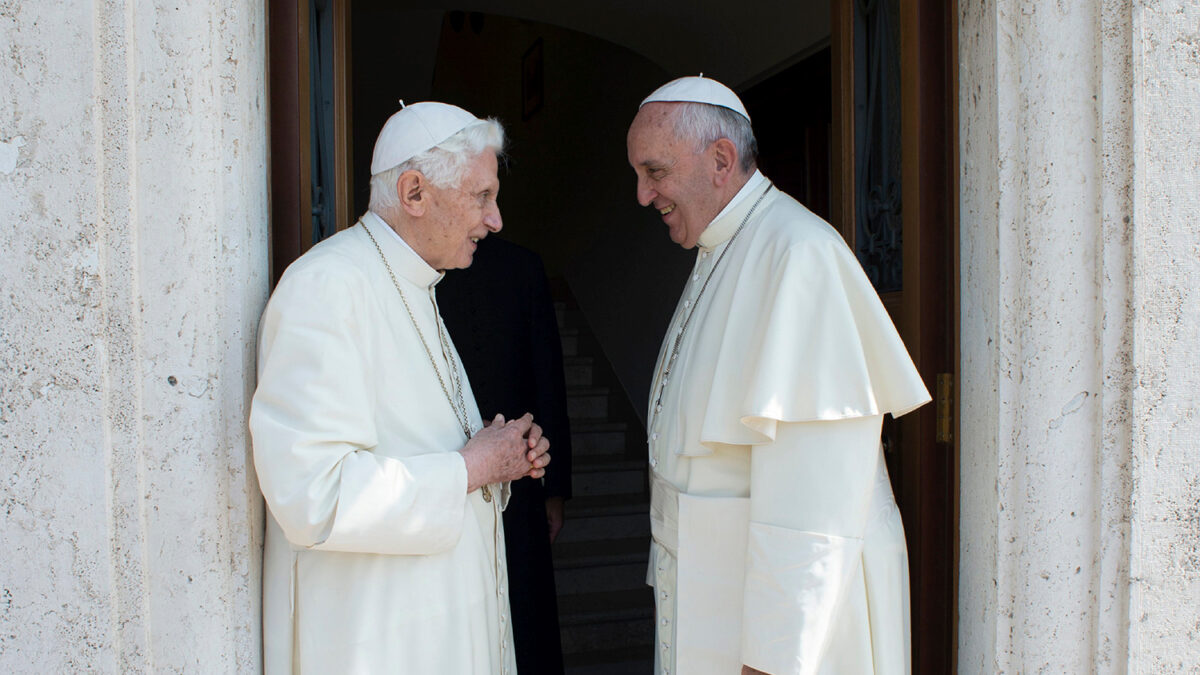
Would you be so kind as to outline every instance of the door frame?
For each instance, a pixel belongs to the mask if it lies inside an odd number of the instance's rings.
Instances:
[[[272,288],[288,265],[312,246],[310,75],[309,60],[310,0],[268,0],[267,17],[269,156],[270,185],[271,281]],[[335,202],[335,223],[339,232],[354,222],[352,196],[353,174],[351,126],[350,0],[330,0],[333,23]]]
[[[959,248],[958,163],[957,0],[900,0],[901,144],[903,298],[885,298],[902,337],[935,402],[899,419],[899,436],[902,440],[900,506],[906,517],[913,627],[913,673],[953,673],[957,665],[957,597],[959,534],[959,455],[956,400],[959,333],[958,252]],[[852,248],[855,244],[854,33],[854,0],[831,0],[832,135],[831,148],[831,221]]]
[[[904,288],[917,296],[901,304],[896,325],[934,399],[948,400],[940,415],[955,421],[959,332],[959,259],[957,75],[957,0],[900,0],[901,24],[902,223],[920,225],[910,231],[906,224],[903,246]],[[957,612],[959,493],[959,453],[957,424],[951,424],[949,441],[938,442],[939,411],[936,402],[900,419],[901,437],[915,440],[915,450],[902,455],[902,510],[917,514],[918,526],[908,529],[913,621],[913,671],[923,673],[954,672],[957,660]],[[272,287],[289,264],[311,247],[311,155],[309,101],[309,1],[268,0],[268,58]],[[854,247],[854,0],[830,0],[832,92],[830,221]],[[335,200],[337,230],[353,225],[353,182],[350,37],[351,0],[330,0],[333,12]],[[938,389],[939,373],[948,375],[949,391]],[[940,616],[932,625],[924,619]]]

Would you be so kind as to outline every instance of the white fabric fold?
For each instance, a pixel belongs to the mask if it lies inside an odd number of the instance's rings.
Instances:
[[[749,527],[747,568],[744,594],[741,654],[744,663],[765,672],[804,675],[816,674],[831,635],[844,594],[857,574],[861,563],[863,540],[799,531],[752,522]]]
[[[741,631],[739,611],[743,595],[746,555],[747,528],[750,500],[745,498],[701,497],[679,494],[679,545],[688,555],[677,562],[677,604],[675,641],[678,655],[676,672],[700,675],[720,675],[739,672],[742,664],[738,658]]]
[[[908,675],[911,671],[911,650],[910,601],[908,593],[893,593],[891,589],[908,588],[909,576],[906,541],[900,512],[893,495],[886,465],[881,456],[878,466],[864,541],[863,558],[865,597],[871,625],[899,627],[895,630],[873,630],[870,635],[874,669],[874,675]]]

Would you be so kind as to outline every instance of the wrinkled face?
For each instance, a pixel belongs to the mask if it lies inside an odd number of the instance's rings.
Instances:
[[[673,103],[654,102],[643,106],[633,121],[627,136],[628,159],[637,176],[637,197],[639,204],[656,209],[669,229],[669,238],[686,249],[694,247],[703,231],[720,211],[722,206],[715,181],[715,166],[710,155],[711,147],[697,153],[691,140],[677,138],[674,129]]]
[[[438,271],[470,267],[477,242],[491,233],[501,231],[502,222],[497,200],[499,189],[497,157],[492,151],[486,151],[472,160],[458,187],[441,188],[429,185],[430,204],[427,221],[423,224],[419,236],[422,241],[415,248],[427,263]]]

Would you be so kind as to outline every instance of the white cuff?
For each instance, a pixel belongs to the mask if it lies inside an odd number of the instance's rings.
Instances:
[[[833,624],[846,590],[860,569],[863,540],[795,530],[752,522],[749,527],[741,654],[745,664],[768,673],[806,674],[816,673],[829,640]]]

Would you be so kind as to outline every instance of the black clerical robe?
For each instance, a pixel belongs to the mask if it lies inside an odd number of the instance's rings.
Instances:
[[[545,501],[546,497],[571,497],[571,442],[567,416],[562,352],[555,314],[542,262],[535,253],[492,235],[480,241],[470,268],[449,271],[436,289],[440,311],[464,365],[483,420],[490,420],[499,412],[509,420],[530,411],[550,442],[552,459],[543,482],[527,478],[513,482],[511,497],[504,515],[510,597],[518,670],[521,675],[562,675],[563,669]]]

